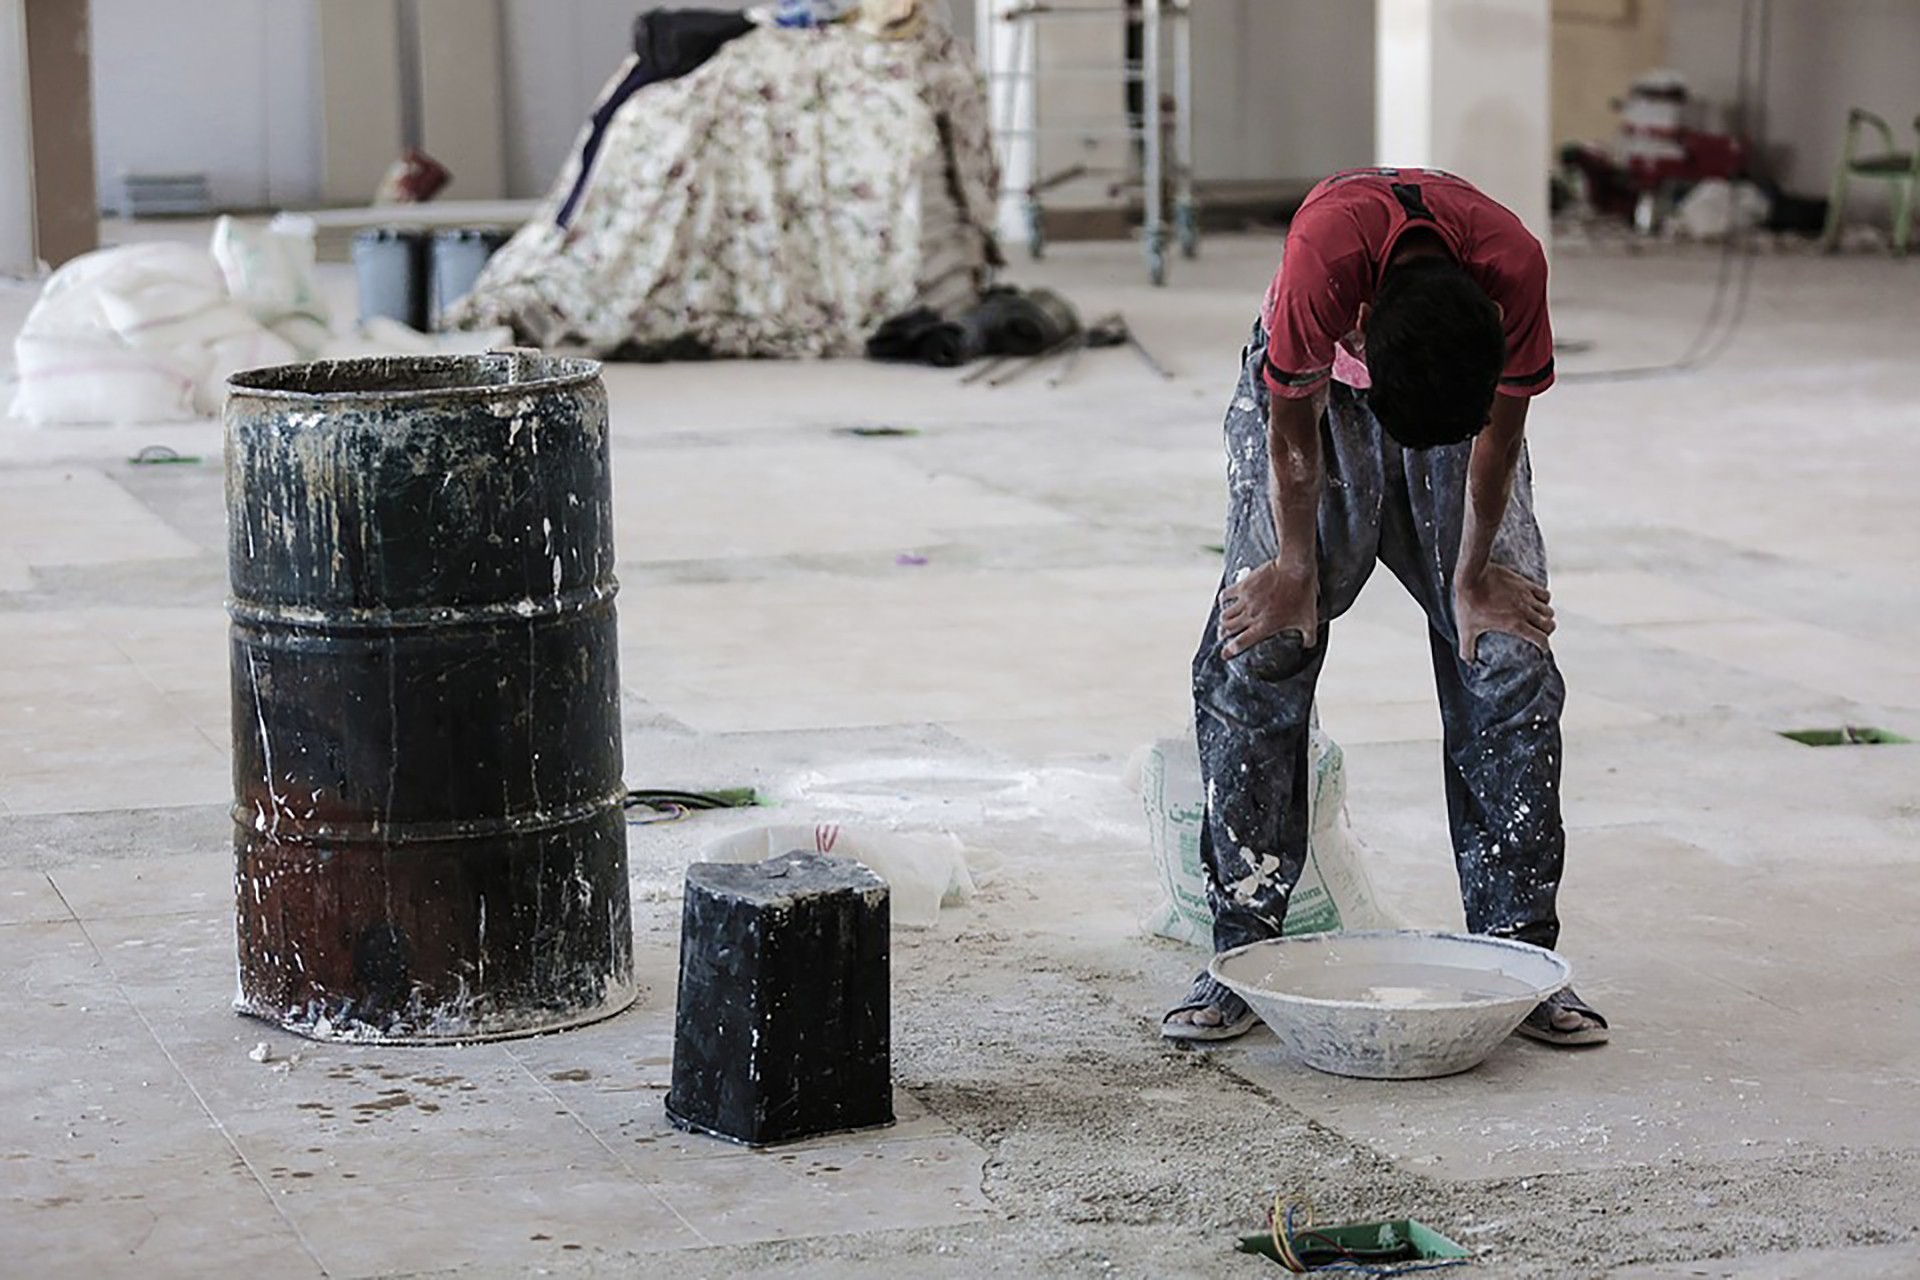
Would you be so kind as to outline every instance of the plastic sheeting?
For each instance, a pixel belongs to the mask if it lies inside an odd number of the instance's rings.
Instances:
[[[450,320],[461,327],[503,324],[532,346],[582,345],[595,354],[757,356],[857,355],[881,322],[921,304],[945,311],[972,300],[998,257],[992,230],[997,182],[980,79],[965,49],[944,29],[932,25],[911,40],[874,40],[844,26],[804,30],[763,28],[731,42],[695,72],[636,91],[610,118],[567,228],[555,216],[576,183],[580,147],[536,215],[494,259]]]

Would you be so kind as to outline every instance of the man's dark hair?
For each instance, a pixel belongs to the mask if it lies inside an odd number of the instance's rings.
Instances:
[[[1407,448],[1421,450],[1471,439],[1486,425],[1505,360],[1505,340],[1500,312],[1491,299],[1452,258],[1422,255],[1388,267],[1368,314],[1364,330],[1365,356],[1371,379],[1370,407],[1386,433]]]

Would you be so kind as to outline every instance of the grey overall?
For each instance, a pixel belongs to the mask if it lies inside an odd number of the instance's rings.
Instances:
[[[1378,558],[1425,610],[1443,726],[1445,794],[1468,929],[1553,947],[1559,931],[1555,905],[1565,848],[1560,806],[1562,678],[1550,654],[1508,633],[1482,634],[1472,665],[1458,659],[1451,586],[1463,528],[1470,442],[1424,451],[1408,451],[1383,433],[1362,393],[1335,382],[1321,426],[1325,482],[1318,515],[1319,633],[1310,647],[1293,632],[1269,639],[1231,660],[1220,657],[1218,594],[1193,666],[1199,750],[1208,801],[1201,853],[1208,869],[1216,951],[1277,936],[1308,848],[1308,721],[1333,619],[1351,607]],[[1224,585],[1276,555],[1267,442],[1268,393],[1261,372],[1267,337],[1256,323],[1225,429],[1229,482]],[[1529,465],[1523,454],[1491,559],[1545,585],[1545,550],[1532,510]]]

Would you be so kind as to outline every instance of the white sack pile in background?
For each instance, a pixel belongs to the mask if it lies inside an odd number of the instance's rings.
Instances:
[[[448,335],[425,334],[380,317],[336,334],[315,277],[314,224],[298,215],[282,215],[266,226],[220,218],[207,248],[164,241],[103,249],[72,260],[50,277],[15,341],[17,389],[11,413],[35,425],[150,423],[188,420],[220,413],[228,377],[241,370],[324,357],[479,353],[509,343],[511,333],[500,328]]]
[[[15,341],[18,390],[12,412],[34,424],[183,421],[219,412],[227,376],[242,369],[297,361],[318,354],[331,340],[326,307],[314,284],[312,227],[300,219],[280,219],[270,226],[248,226],[223,217],[216,226],[210,250],[177,243],[135,244],[91,252],[66,264],[50,278]]]

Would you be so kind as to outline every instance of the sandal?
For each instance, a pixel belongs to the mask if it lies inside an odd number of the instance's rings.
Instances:
[[[1561,1047],[1584,1046],[1606,1043],[1610,1038],[1607,1020],[1587,1004],[1570,988],[1565,988],[1538,1004],[1516,1029],[1519,1034],[1540,1042]],[[1556,1029],[1553,1018],[1559,1012],[1570,1012],[1580,1015],[1592,1024],[1569,1030]]]
[[[1162,1036],[1177,1041],[1224,1041],[1242,1036],[1259,1021],[1258,1017],[1238,995],[1203,971],[1198,975],[1183,1002],[1168,1011],[1162,1022]],[[1220,1025],[1208,1026],[1170,1020],[1179,1014],[1209,1009],[1217,1010],[1221,1018]]]

